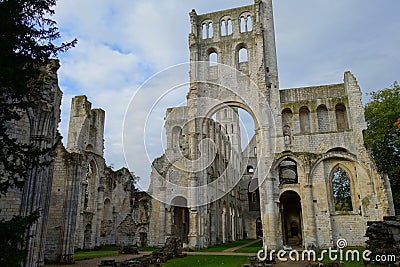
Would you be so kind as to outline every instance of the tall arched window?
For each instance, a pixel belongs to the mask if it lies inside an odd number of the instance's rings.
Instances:
[[[84,184],[85,188],[84,193],[84,210],[91,209],[93,208],[92,203],[91,195],[93,194],[95,186],[95,182],[96,172],[95,164],[92,160],[88,165],[87,167],[87,171]]]
[[[209,65],[212,66],[216,66],[218,62],[218,54],[214,51],[210,53],[209,56]]]
[[[226,36],[227,34],[227,24],[225,20],[222,20],[221,23],[221,29],[220,27],[221,36]]]
[[[240,19],[240,31],[241,33],[246,32],[246,24],[245,19],[246,18],[242,17]]]
[[[351,192],[351,184],[350,179],[348,175],[345,170],[340,167],[336,167],[333,172],[331,180],[332,186],[332,190],[335,208],[336,211],[352,211],[353,209],[352,205]]]
[[[301,107],[299,111],[300,129],[300,133],[302,134],[306,134],[310,133],[310,120],[309,116],[310,113],[308,108],[306,107]]]
[[[203,25],[202,23],[202,39],[206,39],[208,38],[207,25],[205,22]]]
[[[213,23],[210,21],[204,21],[202,24],[202,39],[212,38],[213,36]]]
[[[240,49],[239,52],[239,63],[246,62],[248,62],[248,53],[246,48],[244,47]]]
[[[335,106],[335,110],[337,129],[339,131],[343,131],[348,130],[348,123],[347,119],[346,108],[344,104],[340,103]]]
[[[228,32],[227,30],[229,36],[230,35],[233,33],[232,23],[232,20],[230,19],[228,19],[227,28],[228,26]]]
[[[247,17],[247,31],[252,31],[253,27],[252,20],[252,18],[249,14]]]
[[[212,22],[209,22],[208,27],[208,38],[213,38],[213,26]]]
[[[329,130],[329,124],[328,111],[325,105],[322,105],[318,106],[317,110],[318,126],[319,132],[328,132]]]

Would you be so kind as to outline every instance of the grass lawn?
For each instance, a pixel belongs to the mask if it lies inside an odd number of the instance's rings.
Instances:
[[[235,250],[235,252],[244,253],[256,253],[261,249],[262,249],[263,244],[261,240],[260,241],[256,243],[249,246],[245,247]]]
[[[111,257],[117,256],[119,254],[118,251],[79,251],[75,253],[74,252],[74,257],[75,261],[83,260],[88,259],[98,258]]]
[[[197,251],[204,252],[221,252],[227,249],[245,244],[250,242],[254,240],[238,240],[240,241],[236,241],[229,243],[227,243],[219,245],[212,247],[199,250],[195,250]]]
[[[115,245],[103,245],[105,246],[101,246],[99,250],[100,251],[118,251],[119,249],[119,247]]]
[[[213,267],[222,267],[220,266],[229,267],[242,267],[246,263],[250,263],[250,257],[238,256],[186,256],[188,257],[169,260],[165,265],[165,267],[176,267],[187,266],[196,267],[200,266]]]
[[[139,251],[144,251],[151,252],[157,250],[161,249],[160,248],[150,247],[138,247]]]

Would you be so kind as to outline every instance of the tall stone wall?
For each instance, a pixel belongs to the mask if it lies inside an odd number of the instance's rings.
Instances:
[[[71,106],[71,115],[69,128],[67,149],[59,142],[55,164],[49,217],[48,234],[46,241],[46,262],[70,263],[74,262],[73,255],[76,250],[90,250],[102,245],[124,245],[143,244],[147,243],[147,235],[149,219],[147,214],[151,208],[149,197],[144,193],[137,191],[134,184],[137,178],[126,168],[115,171],[108,167],[103,157],[104,141],[104,126],[105,112],[100,109],[91,109],[91,105],[86,96],[78,96],[73,99]],[[145,206],[146,212],[142,211]]]
[[[150,228],[152,245],[162,245],[168,236],[174,235],[188,242],[188,246],[200,248],[241,238],[244,232],[252,238],[262,236],[264,244],[271,248],[278,248],[288,244],[306,247],[331,247],[341,238],[347,239],[349,245],[357,246],[365,244],[364,233],[369,220],[380,220],[385,216],[394,214],[393,202],[387,177],[380,174],[364,145],[363,132],[366,128],[361,98],[362,93],[355,77],[351,72],[345,72],[343,82],[336,84],[279,90],[278,75],[276,61],[274,27],[271,0],[255,0],[253,5],[198,15],[195,10],[190,11],[191,31],[189,35],[190,65],[190,89],[187,95],[187,106],[168,109],[165,124],[167,136],[167,148],[164,155],[153,161],[150,192],[159,197],[153,204]],[[235,122],[227,119],[223,112],[230,109],[241,108],[248,112],[254,120],[255,134],[248,147],[242,152],[239,146],[240,132],[235,132]],[[184,224],[176,224],[175,215],[183,211],[173,204],[175,198],[182,200],[189,215],[185,217]],[[186,227],[187,222],[189,226],[188,233],[174,232],[175,226]],[[259,200],[259,209],[253,210],[255,200]],[[197,204],[197,199],[205,199],[208,203]],[[208,185],[209,191],[201,191],[202,185]],[[215,147],[207,146],[207,142],[215,143]],[[340,194],[338,183],[344,187]]]
[[[28,252],[27,259],[21,264],[24,266],[42,266],[44,263],[44,245],[46,234],[53,170],[53,162],[55,155],[54,147],[55,148],[59,137],[57,133],[58,124],[60,119],[60,106],[62,93],[58,85],[57,71],[59,67],[58,61],[54,60],[42,68],[45,80],[43,87],[36,89],[42,93],[41,101],[33,106],[28,108],[22,112],[22,120],[9,123],[9,131],[10,135],[16,138],[18,142],[31,144],[38,149],[47,149],[50,151],[37,159],[39,163],[50,162],[50,164],[36,166],[28,171],[27,177],[22,191],[11,187],[8,193],[0,198],[0,218],[9,219],[15,215],[19,215],[26,216],[38,209],[40,210],[40,217],[32,226],[27,234],[30,238],[26,248]]]

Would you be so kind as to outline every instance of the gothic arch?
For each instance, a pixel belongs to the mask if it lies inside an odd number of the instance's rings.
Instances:
[[[310,173],[307,179],[307,184],[312,184],[312,178],[314,174],[314,172],[318,165],[323,161],[329,159],[340,159],[349,161],[354,162],[361,166],[362,167],[366,170],[368,169],[366,168],[358,161],[356,156],[350,153],[338,152],[332,152],[324,154],[312,164],[310,169]]]
[[[355,203],[355,194],[356,196],[355,188],[354,173],[347,167],[341,162],[339,162],[334,165],[330,171],[329,178],[327,185],[329,186],[329,190],[328,190],[330,197],[329,196],[330,201],[330,205],[332,213],[343,212],[343,211],[352,212],[354,211]],[[337,203],[335,197],[337,193],[347,195],[348,198],[350,198],[350,203],[345,203],[350,205],[346,207],[339,207],[341,208],[336,207]],[[339,181],[341,185],[341,192],[337,192],[335,189],[334,181],[336,177],[334,177],[339,170],[343,171],[345,176]]]

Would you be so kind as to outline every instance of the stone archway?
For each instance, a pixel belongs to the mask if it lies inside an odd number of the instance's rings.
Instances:
[[[173,211],[173,221],[172,234],[177,237],[184,243],[188,243],[189,227],[189,210],[187,207],[187,201],[184,197],[180,196],[176,196],[172,201]]]
[[[280,200],[280,211],[282,227],[282,234],[283,244],[293,246],[297,246],[302,244],[303,235],[302,234],[302,216],[301,201],[300,197],[296,192],[292,191],[286,191],[281,195]]]

